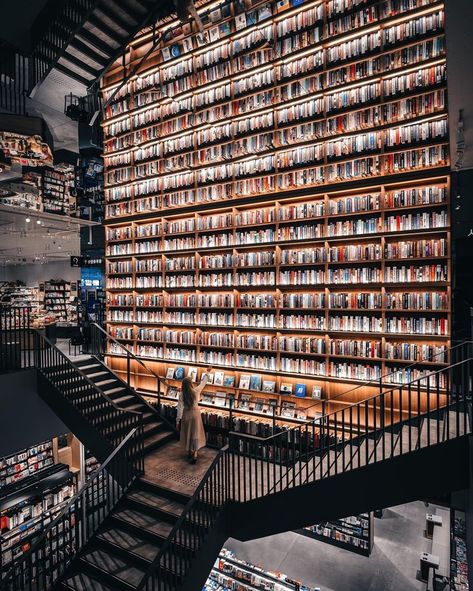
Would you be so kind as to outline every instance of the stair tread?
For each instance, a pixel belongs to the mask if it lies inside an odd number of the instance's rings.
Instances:
[[[150,491],[140,490],[134,490],[126,496],[128,498],[176,516],[180,516],[184,509],[185,505],[174,500],[166,498]]]
[[[145,574],[145,570],[139,568],[134,565],[128,563],[115,555],[111,552],[99,548],[95,548],[87,552],[83,555],[82,560],[87,562],[105,571],[124,582],[136,587],[140,582]]]
[[[166,438],[174,435],[172,431],[164,430],[160,430],[160,431],[146,437],[144,442],[145,448]]]
[[[67,588],[76,591],[114,591],[111,587],[105,585],[101,582],[87,574],[82,572],[78,572],[69,577],[65,578],[62,584]]]
[[[116,387],[109,389],[104,389],[104,392],[108,395],[115,394],[124,391],[126,391],[126,388],[123,386],[118,386],[120,387]]]
[[[97,537],[120,547],[127,551],[135,554],[146,560],[151,561],[154,559],[159,550],[159,546],[155,545],[133,533],[119,527],[112,527],[100,532]]]
[[[150,532],[160,537],[167,538],[173,527],[173,525],[165,521],[158,520],[157,518],[149,515],[138,510],[126,508],[114,512],[114,517],[123,521]]]

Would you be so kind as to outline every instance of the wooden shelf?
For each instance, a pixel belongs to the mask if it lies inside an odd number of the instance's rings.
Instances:
[[[387,370],[409,366],[412,361],[391,359],[395,354],[419,359],[429,350],[448,349],[451,329],[450,195],[444,32],[442,2],[426,0],[412,9],[379,16],[369,23],[361,20],[366,4],[339,15],[329,15],[329,3],[322,0],[285,10],[240,31],[233,31],[233,4],[227,19],[231,34],[163,62],[162,48],[154,52],[116,97],[114,109],[107,112],[104,126],[107,194],[107,288],[111,293],[108,315],[110,328],[127,340],[138,354],[149,351],[139,346],[160,346],[164,357],[181,349],[192,362],[147,357],[160,371],[177,364],[204,367],[210,357],[223,363],[212,363],[228,372],[272,375],[279,381],[324,383],[329,399],[346,384],[363,382],[363,365],[383,376]],[[320,27],[320,34],[305,47],[302,22],[297,33],[278,34],[280,24],[319,5],[323,7],[319,23],[308,24],[307,31]],[[330,319],[351,316],[379,320],[379,331],[332,329]],[[262,30],[272,34],[272,50],[262,54],[252,42],[240,54],[233,42]],[[323,353],[285,351],[282,338],[324,340]],[[272,370],[236,367],[238,354],[275,358]],[[309,328],[281,328],[287,315],[316,319],[320,329]],[[144,34],[131,42],[130,67],[145,53],[151,41]],[[171,343],[159,330],[194,332],[196,344]],[[238,325],[238,317],[267,314],[275,326],[255,327]],[[350,350],[353,340],[376,342],[376,350],[366,358]],[[225,345],[202,344],[200,335],[211,332],[232,334]],[[435,15],[420,35],[403,34],[402,26]],[[242,347],[237,335],[252,333],[260,344],[265,337],[274,338],[273,345]],[[103,88],[105,97],[124,73],[118,66],[107,74]],[[308,307],[290,308],[288,298],[318,293]],[[284,359],[307,361],[307,374],[285,370]],[[381,299],[366,310],[349,298],[352,293]],[[319,375],[348,370],[350,365],[359,366],[359,379]],[[380,38],[364,54],[357,46],[361,37],[372,34]],[[194,43],[194,37],[183,32],[164,45]],[[346,307],[335,308],[330,299],[335,293],[346,299]],[[443,362],[427,361],[417,367],[426,371],[443,366]],[[212,49],[228,48],[228,55],[213,62]],[[137,331],[156,326],[153,343]],[[119,292],[131,298],[122,306],[125,320],[120,320]],[[423,319],[433,323],[428,334],[420,334]],[[334,56],[333,49],[348,41],[344,55]],[[342,19],[348,15],[357,24],[354,32]],[[291,62],[301,70],[283,78]],[[391,331],[401,329],[400,319],[406,319],[405,335]],[[252,80],[244,89],[237,84],[240,79]],[[255,306],[241,306],[243,295]],[[399,345],[412,347],[400,355]],[[203,54],[212,62],[202,67]],[[418,77],[411,85],[407,77],[412,74]],[[395,37],[390,32],[395,25],[400,27]],[[118,368],[121,357],[111,355]],[[252,59],[241,64],[243,53]],[[382,2],[372,2],[381,12]]]

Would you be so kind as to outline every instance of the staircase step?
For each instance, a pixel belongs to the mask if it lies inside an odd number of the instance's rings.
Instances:
[[[105,582],[114,589],[119,589],[125,591],[134,591],[141,581],[146,573],[145,569],[139,568],[123,560],[113,553],[100,548],[93,548],[84,554],[81,558],[80,562],[90,570],[100,577],[103,577]]]
[[[128,506],[137,508],[137,509],[165,520],[173,524],[184,510],[186,504],[158,495],[151,491],[143,490],[134,490],[127,495],[125,501]]]
[[[102,388],[102,389],[110,398],[114,398],[114,396],[123,392],[127,391],[127,389],[123,386],[119,386],[108,389],[106,388]]]
[[[116,511],[112,514],[112,518],[115,523],[119,524],[119,527],[131,529],[136,535],[144,534],[149,539],[155,540],[159,545],[167,538],[173,527],[173,525],[141,511],[130,508],[124,508]]]
[[[175,432],[165,430],[161,430],[145,438],[144,445],[144,449],[145,453],[149,453],[149,452],[158,448],[175,439]]]
[[[83,572],[79,572],[67,577],[62,581],[61,586],[62,590],[83,591],[114,591],[113,588],[105,585],[97,579]]]
[[[161,497],[175,501],[180,504],[184,506],[187,504],[190,499],[190,496],[178,492],[158,485],[153,482],[148,480],[145,478],[140,478],[137,484],[140,490],[153,492],[155,494]]]
[[[149,562],[153,560],[159,551],[159,545],[153,543],[132,532],[120,527],[110,527],[100,532],[96,537],[97,541],[104,542],[109,547],[114,547],[119,549],[123,552],[130,554],[133,559],[138,560],[144,567]]]

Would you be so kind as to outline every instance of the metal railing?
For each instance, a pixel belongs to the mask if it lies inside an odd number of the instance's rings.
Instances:
[[[138,590],[161,591],[176,588],[190,567],[193,557],[205,541],[208,531],[215,523],[227,501],[244,502],[322,480],[337,474],[454,439],[471,433],[471,404],[473,357],[470,343],[462,349],[464,358],[451,365],[405,384],[401,384],[372,397],[316,419],[310,422],[266,438],[231,432],[229,445],[219,452],[146,574]]]
[[[392,378],[400,373],[398,369],[394,371],[388,371],[377,379],[367,380],[342,392],[328,400],[319,400],[313,404],[305,408],[305,411],[312,416],[316,416],[322,414],[327,414],[331,411],[330,407],[344,402],[343,398],[349,395],[351,399],[356,398],[356,393],[367,387],[377,388],[380,393],[384,390],[394,388],[397,382]],[[418,367],[425,367],[426,363],[451,365],[465,358],[467,354],[473,356],[473,341],[466,340],[459,342],[439,353],[434,354],[427,358],[413,362],[404,366],[402,370],[405,374],[410,371]],[[442,358],[449,361],[438,361]],[[394,359],[390,361],[398,361]]]
[[[57,12],[54,19],[46,19],[35,28],[35,42],[30,65],[35,86],[43,81],[59,59],[64,54],[67,47],[72,39],[94,9],[97,4],[97,0],[68,0],[56,3]]]
[[[143,440],[140,428],[134,426],[109,457],[72,498],[67,503],[60,513],[53,519],[27,552],[13,563],[8,569],[3,569],[0,578],[0,591],[45,591],[51,589],[56,581],[63,575],[73,560],[95,534],[106,518],[117,505],[138,476],[142,474],[143,466]]]
[[[402,384],[380,394],[318,418],[309,423],[264,439],[244,434],[230,433],[229,451],[236,466],[237,482],[233,482],[232,499],[242,502],[319,480],[349,470],[411,452],[471,433],[471,405],[473,357],[469,356],[463,360],[408,383]]]
[[[112,342],[121,349],[126,357],[126,379],[124,382],[140,400],[144,404],[148,407],[148,410],[154,414],[167,424],[172,430],[175,430],[175,423],[169,420],[161,411],[161,376],[150,368],[148,365],[133,353],[124,345],[107,332],[106,330],[96,323],[91,323],[90,328],[90,340],[88,352],[101,360],[105,360],[108,352],[108,343]],[[140,393],[136,387],[136,383],[132,379],[132,371],[131,366],[132,360],[141,366],[148,374],[151,379],[156,381],[156,395],[150,394],[150,397],[155,397],[157,401],[157,406],[152,404]],[[117,378],[121,380],[120,374],[108,366]]]
[[[69,404],[98,431],[101,436],[114,446],[119,444],[128,432],[141,424],[141,413],[135,411],[122,409],[69,358],[46,338],[38,333],[35,333],[35,345],[34,349],[35,361],[35,366],[50,386],[54,387]]]
[[[150,565],[137,591],[167,591],[178,588],[181,580],[189,568],[196,552],[202,546],[209,531],[215,524],[224,506],[229,500],[230,457],[225,447],[214,459],[202,480],[155,558]]]
[[[31,328],[29,308],[12,308],[8,309],[0,309],[0,374],[10,371],[33,367],[34,363],[33,346],[33,332]]]

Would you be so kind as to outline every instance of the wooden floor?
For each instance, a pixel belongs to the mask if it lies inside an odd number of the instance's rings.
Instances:
[[[193,465],[189,463],[185,452],[177,441],[168,444],[150,453],[145,459],[145,479],[158,485],[181,493],[187,495],[192,495],[217,453],[215,449],[205,448],[200,450],[197,464]]]

